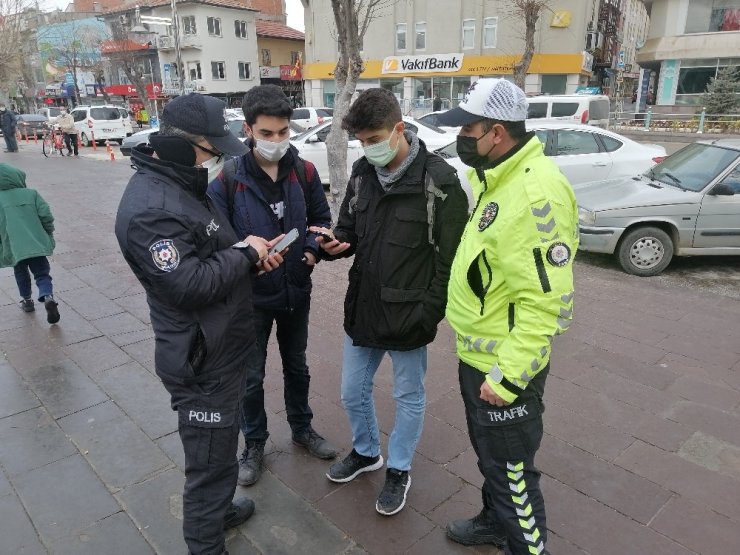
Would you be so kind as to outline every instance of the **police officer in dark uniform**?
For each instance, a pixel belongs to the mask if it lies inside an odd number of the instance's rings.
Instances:
[[[231,134],[224,118],[225,103],[211,96],[192,94],[176,98],[165,107],[159,133],[150,136],[151,147],[136,147],[131,155],[136,171],[123,194],[114,227],[123,255],[145,289],[155,338],[155,368],[171,396],[172,409],[178,412],[179,430],[185,454],[185,484],[183,497],[184,537],[191,555],[224,555],[225,551],[224,530],[245,522],[254,511],[254,503],[248,498],[233,499],[237,481],[238,405],[244,392],[247,355],[254,341],[250,273],[275,269],[283,260],[279,254],[267,256],[272,242],[251,235],[241,242],[227,221],[206,196],[207,185],[221,170],[225,153],[236,157],[247,152],[242,143]]]

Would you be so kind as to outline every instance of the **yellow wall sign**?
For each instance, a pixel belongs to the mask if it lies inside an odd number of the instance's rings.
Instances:
[[[393,56],[380,60],[366,60],[361,79],[375,79],[383,77],[401,77],[410,76],[421,77],[444,76],[469,76],[504,75],[513,73],[513,64],[521,58],[517,55],[507,56],[480,56],[456,54],[446,54],[434,56]],[[590,74],[590,70],[585,67],[583,53],[572,54],[534,54],[528,73],[533,74]],[[304,65],[304,79],[330,79],[334,77],[335,62],[320,62]]]
[[[571,23],[572,15],[570,11],[566,10],[561,10],[559,11],[555,11],[551,19],[550,26],[556,28],[565,28],[569,27]]]

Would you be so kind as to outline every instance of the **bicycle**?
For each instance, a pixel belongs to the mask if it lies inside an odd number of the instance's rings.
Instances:
[[[65,148],[64,138],[64,134],[58,126],[57,126],[47,128],[42,138],[42,151],[45,157],[47,158],[56,153],[64,157],[63,149]]]

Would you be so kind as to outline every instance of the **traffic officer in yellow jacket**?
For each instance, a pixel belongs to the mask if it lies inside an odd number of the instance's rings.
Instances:
[[[571,186],[554,163],[543,154],[543,146],[534,134],[526,132],[527,101],[523,91],[506,80],[487,78],[473,84],[458,107],[440,116],[443,125],[462,126],[456,145],[462,161],[474,168],[468,173],[477,204],[468,222],[454,260],[448,288],[447,318],[456,333],[460,386],[465,406],[469,434],[484,478],[482,511],[474,518],[449,522],[446,532],[452,540],[466,545],[493,544],[504,548],[506,555],[547,553],[545,509],[534,458],[542,437],[542,400],[554,336],[564,332],[572,321],[574,291],[572,265],[578,245],[577,207]]]

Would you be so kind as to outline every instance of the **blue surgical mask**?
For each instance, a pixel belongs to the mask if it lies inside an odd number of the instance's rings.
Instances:
[[[398,152],[400,145],[400,136],[397,141],[395,148],[390,148],[390,140],[396,132],[395,128],[389,138],[381,142],[363,147],[365,156],[368,162],[373,165],[379,167],[384,167],[394,159]]]

